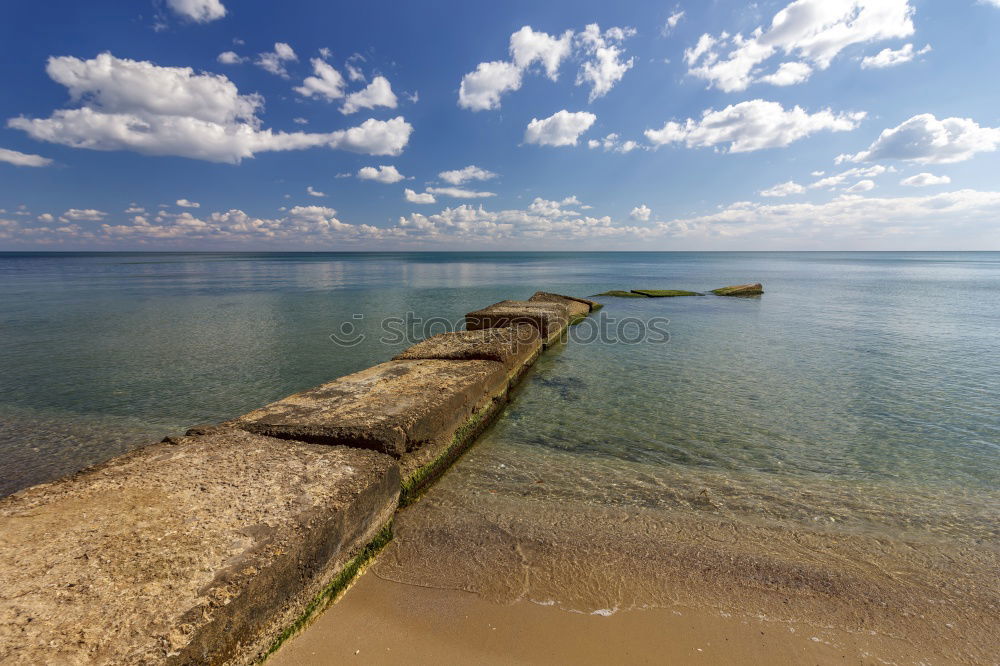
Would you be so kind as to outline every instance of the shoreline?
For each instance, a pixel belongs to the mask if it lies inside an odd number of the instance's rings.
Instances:
[[[394,664],[433,663],[520,664],[549,663],[599,664],[616,663],[654,664],[671,663],[763,663],[776,665],[870,663],[886,660],[915,663],[926,660],[926,654],[903,639],[855,634],[807,625],[742,617],[680,606],[621,611],[606,616],[569,611],[524,600],[505,605],[492,603],[473,593],[397,583],[370,572],[357,580],[337,605],[330,608],[299,636],[282,646],[266,663],[276,666],[304,666],[339,663]]]

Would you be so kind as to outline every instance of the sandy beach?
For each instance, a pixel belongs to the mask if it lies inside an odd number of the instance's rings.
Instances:
[[[382,664],[466,663],[487,664],[604,664],[613,663],[656,664],[669,663],[801,665],[806,664],[914,663],[923,661],[921,650],[905,641],[881,636],[859,635],[794,623],[779,623],[683,608],[625,611],[606,616],[570,612],[525,601],[507,605],[494,604],[470,593],[394,583],[369,573],[307,630],[281,648],[267,663],[277,666],[305,666],[347,663]]]

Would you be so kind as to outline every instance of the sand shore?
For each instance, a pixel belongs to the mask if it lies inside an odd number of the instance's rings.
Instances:
[[[506,605],[491,603],[472,593],[408,585],[385,580],[369,571],[333,606],[300,635],[288,642],[267,662],[273,666],[301,666],[350,663],[383,664],[465,663],[486,664],[606,664],[610,663],[655,664],[672,663],[797,665],[801,664],[924,663],[920,648],[901,640],[877,636],[858,635],[802,625],[741,618],[682,607],[625,611],[606,616],[577,613],[524,601]]]

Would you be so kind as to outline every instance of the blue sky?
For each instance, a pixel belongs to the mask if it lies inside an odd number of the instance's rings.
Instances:
[[[0,250],[39,249],[257,250],[536,249],[1000,249],[1000,0],[803,0],[768,2],[291,2],[216,0],[8,3],[0,41]]]

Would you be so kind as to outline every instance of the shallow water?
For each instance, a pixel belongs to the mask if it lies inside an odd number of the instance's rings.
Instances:
[[[0,493],[49,479],[196,423],[228,418],[297,390],[387,359],[408,342],[382,339],[381,318],[401,315],[457,321],[464,312],[497,300],[528,297],[536,288],[582,295],[618,288],[671,288],[699,290],[754,280],[766,285],[762,298],[606,299],[600,319],[574,328],[573,340],[543,356],[503,417],[424,499],[399,518],[396,541],[375,571],[405,582],[473,590],[496,600],[527,598],[591,610],[698,601],[723,609],[726,599],[754,599],[760,613],[776,613],[783,593],[795,588],[828,610],[831,598],[856,600],[844,606],[843,626],[873,627],[885,603],[942,624],[997,608],[997,553],[1000,507],[1000,352],[995,342],[1000,313],[1000,253],[500,253],[496,254],[202,254],[0,255]],[[668,319],[669,340],[625,343],[614,328],[624,317],[647,323],[654,317]],[[347,323],[366,337],[349,348],[330,340]],[[611,335],[592,341],[593,323],[607,322]]]

